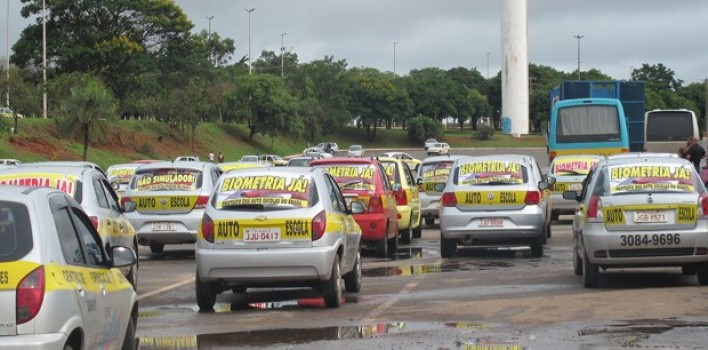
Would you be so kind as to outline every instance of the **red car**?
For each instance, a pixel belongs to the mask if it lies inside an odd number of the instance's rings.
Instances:
[[[359,214],[353,214],[354,219],[359,225],[362,231],[362,240],[365,245],[374,247],[378,257],[386,257],[389,250],[393,251],[397,250],[398,222],[398,214],[392,188],[387,179],[385,171],[378,161],[374,159],[358,158],[326,158],[311,161],[309,166],[325,168],[332,175],[339,186],[348,204],[353,200],[362,202],[366,208],[366,212]]]

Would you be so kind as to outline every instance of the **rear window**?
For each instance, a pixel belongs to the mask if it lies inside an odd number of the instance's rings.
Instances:
[[[527,183],[527,171],[525,166],[517,162],[511,161],[487,160],[483,161],[473,161],[460,163],[456,171],[457,173],[454,183],[464,185],[495,185],[518,184]]]
[[[387,180],[388,180],[390,184],[399,183],[401,183],[400,175],[398,169],[398,165],[396,162],[392,162],[380,161],[383,167],[386,174]]]
[[[375,188],[374,176],[375,172],[375,167],[370,164],[362,164],[356,165],[331,165],[323,167],[328,173],[334,177],[335,181],[342,190],[348,189],[361,190],[374,190]]]
[[[582,157],[576,158],[561,158],[563,159],[556,158],[550,170],[551,174],[560,176],[567,175],[587,175],[592,168],[592,167],[600,160],[596,158]]]
[[[688,111],[658,111],[649,113],[646,120],[646,141],[684,141],[689,137],[694,136],[693,120],[695,118],[693,113]]]
[[[674,164],[669,165],[655,164],[644,164],[635,165],[623,165],[608,167],[596,187],[602,186],[606,195],[608,188],[611,195],[642,192],[695,192],[700,186],[692,165]],[[604,179],[609,177],[609,188],[605,184]]]
[[[131,188],[137,191],[194,191],[201,188],[202,184],[202,172],[194,169],[168,168],[163,168],[159,169],[148,169],[137,172],[134,176],[134,180],[131,184]]]
[[[451,168],[454,163],[453,161],[440,161],[442,162],[428,163],[423,163],[421,170],[421,177],[424,182],[446,182],[449,176]]]
[[[128,184],[131,178],[135,173],[137,166],[123,166],[121,167],[109,167],[106,174],[109,182],[114,183],[124,184]]]
[[[306,208],[312,206],[315,202],[312,177],[294,174],[274,175],[251,175],[229,174],[225,175],[212,200],[212,205],[218,209],[251,208],[256,208],[260,209],[269,208],[285,209],[290,208]]]
[[[26,206],[20,203],[5,201],[0,201],[0,262],[10,262],[18,260],[28,254],[33,249],[32,230],[28,211]]]
[[[27,173],[19,174],[17,173],[0,175],[0,185],[32,186],[33,187],[48,187],[57,189],[66,193],[73,197],[76,201],[80,203],[82,202],[81,190],[81,183],[76,176],[63,174],[49,173],[41,173]]]

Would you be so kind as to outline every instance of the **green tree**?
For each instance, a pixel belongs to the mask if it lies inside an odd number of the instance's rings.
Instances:
[[[117,106],[111,93],[100,81],[91,75],[86,74],[81,76],[80,82],[71,89],[67,98],[60,103],[61,114],[57,119],[57,129],[60,134],[81,137],[83,145],[83,161],[87,160],[88,151],[90,142],[96,142],[101,139],[105,139],[110,122],[117,118]]]
[[[377,127],[380,122],[390,122],[395,116],[405,113],[409,102],[407,100],[408,97],[404,90],[398,88],[393,82],[390,74],[383,73],[373,68],[366,69],[353,69],[349,71],[350,77],[350,94],[349,109],[353,115],[357,115],[362,123],[367,128],[367,138],[372,141],[376,136]]]
[[[413,110],[413,114],[431,117],[438,121],[448,116],[453,114],[452,96],[450,92],[455,91],[455,83],[443,70],[436,68],[427,68],[420,70],[414,70],[410,72],[407,89],[410,97],[414,105]]]
[[[633,81],[644,81],[646,85],[647,89],[651,89],[657,91],[665,90],[676,91],[680,89],[683,83],[682,80],[674,78],[674,71],[660,63],[653,65],[643,63],[641,67],[632,71],[631,76]]]
[[[285,74],[289,74],[297,68],[298,64],[298,54],[287,51],[283,54],[281,66],[281,55],[277,54],[273,51],[263,50],[260,57],[253,63],[254,69],[260,73],[267,73],[281,77],[281,70],[285,72]]]

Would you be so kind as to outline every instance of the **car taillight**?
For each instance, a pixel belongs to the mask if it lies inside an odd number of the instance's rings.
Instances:
[[[454,192],[446,192],[444,193],[443,193],[441,198],[442,206],[447,207],[456,207],[457,205],[457,200]]]
[[[406,194],[405,190],[401,189],[401,190],[394,192],[394,197],[398,206],[404,206],[408,204],[407,194]]]
[[[16,289],[16,319],[17,324],[23,324],[33,319],[38,314],[43,302],[45,287],[45,276],[44,267],[40,266],[28,274],[21,280]]]
[[[600,222],[604,221],[602,210],[602,204],[601,200],[598,196],[594,195],[590,199],[588,205],[587,212],[587,216],[588,222]]]
[[[527,191],[525,197],[525,204],[530,205],[536,205],[540,203],[540,200],[541,196],[539,191]]]
[[[204,240],[208,242],[213,244],[214,242],[214,223],[212,219],[207,215],[206,214],[202,216],[201,225],[201,234]]]
[[[699,196],[699,216],[704,218],[708,218],[708,193],[704,192]]]
[[[95,229],[98,230],[99,224],[99,220],[97,216],[89,216],[89,218]]]
[[[194,206],[194,209],[204,209],[209,200],[209,196],[205,195],[201,195],[203,196],[199,196]]]
[[[383,212],[383,203],[381,197],[378,195],[374,195],[370,197],[370,198],[368,206],[368,212],[373,213]]]
[[[312,222],[312,240],[314,241],[320,239],[324,234],[326,227],[326,211],[322,211],[315,216]]]

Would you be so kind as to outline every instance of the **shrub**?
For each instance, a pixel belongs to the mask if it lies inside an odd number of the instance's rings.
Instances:
[[[495,131],[496,130],[492,127],[487,125],[479,125],[476,132],[473,136],[478,140],[487,140],[494,135]]]
[[[407,129],[408,139],[413,142],[424,142],[426,139],[431,138],[441,139],[443,135],[443,131],[441,124],[428,117],[418,117],[410,120]]]

